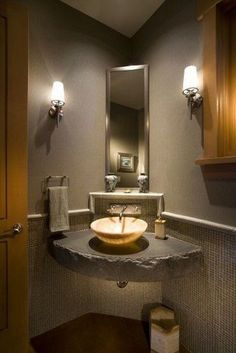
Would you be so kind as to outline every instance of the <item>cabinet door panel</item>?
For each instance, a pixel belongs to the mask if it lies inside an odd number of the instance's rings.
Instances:
[[[0,242],[0,330],[3,330],[7,328],[7,243],[5,242]]]
[[[200,19],[211,9],[223,0],[198,0],[197,5],[197,14],[199,19]]]
[[[0,16],[0,219],[6,218],[6,22],[5,18]]]
[[[229,110],[229,134],[230,132],[229,139],[229,144],[227,154],[230,155],[236,155],[236,7],[230,14],[230,21],[229,36],[230,40],[229,61],[229,87],[230,85],[229,94],[229,103],[230,101]]]

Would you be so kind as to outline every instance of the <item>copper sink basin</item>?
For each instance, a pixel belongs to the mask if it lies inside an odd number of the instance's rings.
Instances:
[[[145,231],[147,227],[147,223],[143,220],[131,217],[123,217],[120,221],[119,217],[109,217],[105,218],[101,218],[91,223],[91,228],[99,239],[106,243],[116,245],[121,245],[130,243],[135,241],[142,236]]]

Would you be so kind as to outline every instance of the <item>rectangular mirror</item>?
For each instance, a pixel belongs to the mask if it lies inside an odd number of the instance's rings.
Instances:
[[[118,188],[138,188],[137,177],[142,173],[149,175],[149,82],[148,65],[131,65],[133,66],[118,67],[107,70],[107,83],[106,130],[106,174],[113,173],[118,176]]]

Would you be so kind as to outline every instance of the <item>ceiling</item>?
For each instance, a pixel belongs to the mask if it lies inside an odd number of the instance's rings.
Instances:
[[[134,35],[161,5],[165,0],[60,0],[63,2],[71,6],[80,11],[104,24],[130,38]]]

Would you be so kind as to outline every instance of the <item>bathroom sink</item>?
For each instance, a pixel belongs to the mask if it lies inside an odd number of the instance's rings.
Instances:
[[[121,217],[121,221],[119,217],[109,217],[105,218],[102,218],[92,222],[90,226],[91,228],[99,239],[106,243],[116,245],[121,245],[130,243],[135,241],[142,236],[145,231],[147,227],[147,223],[143,220],[132,217]]]

